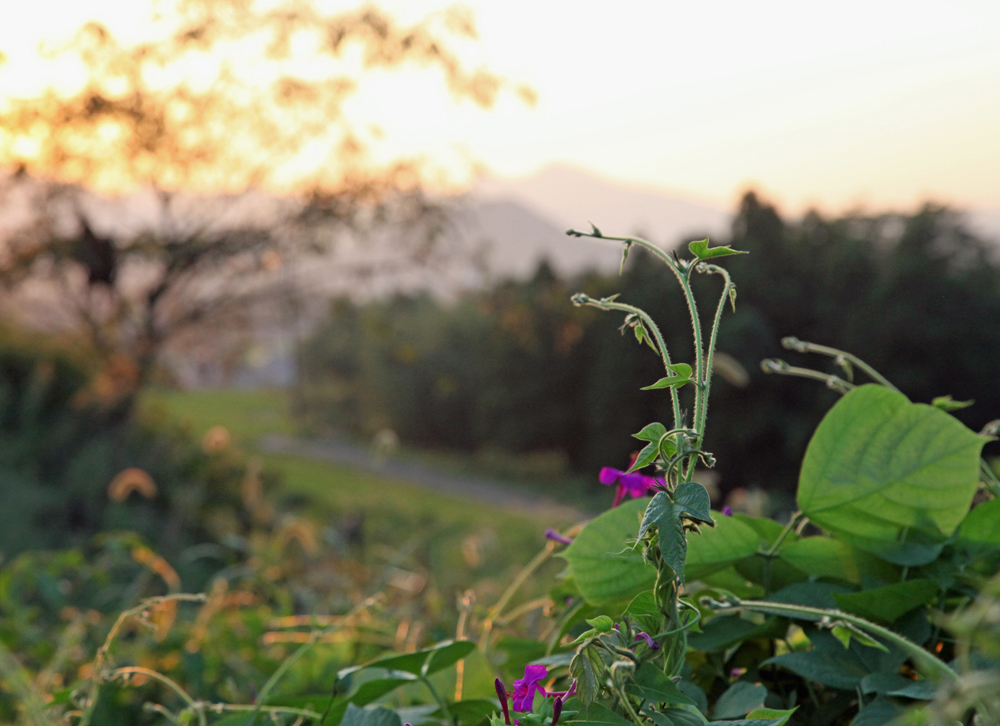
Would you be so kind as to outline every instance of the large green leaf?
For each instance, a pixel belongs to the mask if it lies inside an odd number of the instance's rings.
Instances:
[[[385,707],[365,708],[359,708],[353,704],[349,704],[341,722],[341,726],[402,726],[401,718],[395,712]]]
[[[746,716],[749,712],[763,707],[768,692],[765,686],[745,681],[738,681],[720,695],[713,709],[713,719],[728,719]]]
[[[628,686],[629,692],[642,698],[651,703],[684,704],[695,705],[694,701],[679,690],[676,684],[659,669],[651,663],[647,662],[641,665],[635,674],[634,679]]]
[[[958,540],[1000,548],[1000,499],[995,499],[979,505],[967,514],[959,527]]]
[[[643,498],[627,502],[602,514],[590,522],[560,555],[568,561],[569,571],[587,602],[603,607],[624,606],[636,595],[653,587],[656,575],[655,569],[645,563],[640,552],[629,549],[629,543],[635,540],[639,529],[639,517],[650,500]]]
[[[760,541],[758,534],[746,524],[734,518],[712,512],[716,527],[703,529],[700,534],[690,536],[687,543],[686,576],[689,581],[713,573],[757,552]]]
[[[934,407],[909,402],[904,395],[884,387],[868,384],[850,391],[827,413],[809,443],[801,471],[798,492],[798,507],[818,526],[861,547],[900,564],[922,564],[918,559],[937,556],[935,550],[915,536],[914,529],[942,539],[952,533],[967,513],[978,484],[980,452],[987,439],[972,432],[953,417]]]
[[[778,554],[781,559],[810,576],[836,578],[859,585],[864,580],[878,580],[888,583],[898,580],[900,572],[898,568],[883,560],[842,540],[824,536],[805,538],[783,545]]]
[[[931,580],[923,579],[915,579],[910,581],[895,583],[887,586],[854,593],[834,594],[838,607],[846,612],[855,614],[867,619],[888,624],[916,608],[933,602],[938,598],[939,586]]]

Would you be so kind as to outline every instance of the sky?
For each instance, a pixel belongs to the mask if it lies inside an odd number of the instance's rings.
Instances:
[[[508,178],[527,176],[555,163],[576,166],[609,179],[729,208],[746,188],[758,189],[791,213],[815,206],[825,211],[907,209],[927,199],[973,208],[1000,207],[1000,3],[995,0],[786,2],[622,0],[614,4],[535,0],[466,0],[480,33],[476,42],[454,42],[467,64],[484,67],[535,90],[539,101],[532,107],[509,92],[489,111],[449,98],[439,77],[416,71],[372,76],[348,105],[349,113],[382,133],[372,136],[380,157],[423,156],[454,184],[469,182],[475,169]],[[30,50],[37,41],[66,35],[89,15],[102,15],[125,32],[144,22],[135,0],[38,0],[5,9],[0,51]],[[435,0],[386,0],[378,4],[404,21],[415,21],[449,6]],[[18,81],[0,74],[0,86]],[[331,1],[327,7],[356,7]]]

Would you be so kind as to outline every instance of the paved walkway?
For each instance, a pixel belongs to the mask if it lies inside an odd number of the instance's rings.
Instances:
[[[581,520],[592,516],[576,508],[492,480],[449,473],[415,462],[375,456],[370,449],[337,439],[303,439],[270,433],[258,441],[257,448],[264,453],[290,455],[320,461],[334,462],[395,479],[446,495],[473,500],[509,510],[538,512],[543,511],[564,520]]]

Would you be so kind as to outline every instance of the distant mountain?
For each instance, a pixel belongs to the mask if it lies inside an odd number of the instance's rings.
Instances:
[[[638,234],[660,245],[671,247],[683,241],[726,234],[729,230],[731,215],[726,211],[704,204],[602,179],[590,173],[564,166],[552,166],[528,178],[510,181],[485,178],[474,189],[471,196],[487,200],[502,199],[516,201],[565,230],[571,227],[585,230],[591,221],[606,233],[619,235]]]

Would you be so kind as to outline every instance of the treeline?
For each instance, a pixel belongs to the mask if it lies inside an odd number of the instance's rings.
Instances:
[[[648,348],[615,334],[622,317],[572,306],[569,297],[580,290],[595,298],[621,292],[623,301],[644,308],[659,322],[675,362],[691,361],[692,348],[684,301],[664,266],[646,254],[633,251],[621,277],[591,274],[571,281],[559,280],[544,263],[530,281],[506,283],[446,305],[425,297],[402,297],[361,305],[338,299],[323,326],[301,347],[297,410],[311,428],[366,437],[388,427],[412,445],[469,451],[491,448],[514,453],[563,451],[576,471],[595,473],[602,466],[624,467],[638,443],[629,436],[651,421],[669,419],[668,393],[638,390],[663,376],[659,360]],[[832,361],[782,350],[779,339],[788,335],[850,351],[873,365],[913,400],[927,402],[942,394],[977,403],[955,414],[975,429],[1000,415],[1000,272],[995,245],[966,231],[958,214],[930,205],[913,214],[827,219],[813,212],[794,224],[783,220],[775,209],[749,193],[742,201],[729,240],[712,240],[752,253],[723,261],[739,287],[736,312],[725,314],[718,348],[731,357],[727,378],[716,376],[706,447],[717,456],[721,488],[756,487],[787,492],[793,489],[807,440],[837,394],[816,383],[762,374],[759,361],[770,356],[842,374]],[[716,307],[718,279],[699,275],[695,281],[705,325]]]

